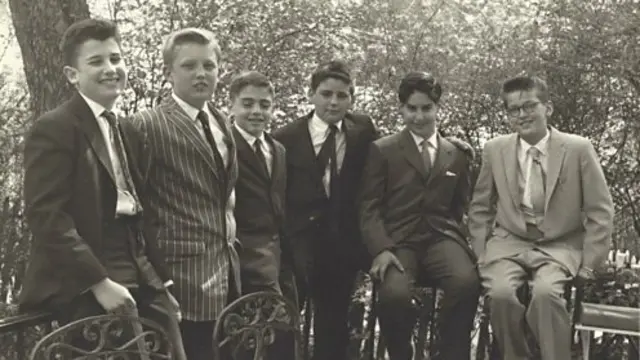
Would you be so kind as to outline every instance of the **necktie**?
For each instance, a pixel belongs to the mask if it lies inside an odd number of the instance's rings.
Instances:
[[[262,142],[260,138],[256,138],[253,145],[255,153],[258,159],[260,164],[267,175],[270,176],[269,168],[267,162],[267,161],[261,146]]]
[[[430,171],[432,166],[432,160],[429,152],[429,148],[430,144],[428,140],[424,139],[421,144],[421,149],[422,147],[421,153],[426,172],[428,175]]]
[[[531,204],[535,214],[544,214],[545,202],[545,190],[546,176],[543,169],[540,158],[541,154],[540,150],[534,147],[532,147],[527,151],[532,160],[529,172],[529,180],[528,184]]]
[[[334,237],[338,237],[341,214],[341,208],[339,180],[337,165],[336,138],[338,128],[334,123],[329,126],[329,133],[317,157],[318,164],[320,169],[320,174],[324,176],[327,165],[329,166],[330,175],[329,182],[329,190],[328,194],[329,200],[329,228]]]
[[[334,123],[329,126],[329,133],[320,151],[317,156],[317,161],[320,175],[324,175],[328,164],[330,168],[330,178],[329,195],[333,195],[333,189],[338,183],[333,179],[337,179],[338,174],[337,167],[336,140],[336,136],[338,129]]]
[[[205,137],[213,153],[214,160],[215,164],[219,171],[225,183],[223,184],[226,189],[226,169],[220,153],[217,148],[216,143],[213,137],[211,129],[209,123],[208,115],[204,111],[200,111],[197,116],[197,120],[198,119],[204,131]]]
[[[129,192],[136,202],[139,204],[132,178],[121,135],[117,123],[117,118],[113,112],[106,110],[101,114],[109,123],[111,131],[111,138],[119,165],[113,164],[114,172],[117,173],[116,178],[116,185],[121,189]]]

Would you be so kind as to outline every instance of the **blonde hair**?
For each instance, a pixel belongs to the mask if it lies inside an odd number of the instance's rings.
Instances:
[[[171,33],[167,37],[164,43],[162,53],[164,66],[168,67],[171,66],[173,62],[175,53],[175,48],[186,43],[193,43],[203,45],[208,45],[212,47],[218,61],[220,60],[221,52],[218,42],[213,32],[205,29],[195,28],[184,28]]]

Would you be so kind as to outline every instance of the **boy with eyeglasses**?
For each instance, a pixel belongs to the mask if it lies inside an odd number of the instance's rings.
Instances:
[[[570,359],[570,317],[563,298],[565,284],[575,277],[586,279],[593,278],[593,270],[605,260],[609,247],[613,224],[613,204],[597,154],[589,140],[579,136],[562,132],[548,125],[548,118],[554,113],[547,85],[542,79],[534,76],[521,76],[507,80],[502,86],[502,97],[509,120],[516,132],[491,139],[484,147],[482,165],[475,188],[469,212],[469,231],[474,249],[479,259],[479,268],[483,283],[491,300],[491,324],[504,358],[513,360],[528,359],[531,355],[525,340],[523,320],[530,329],[540,345],[542,360]],[[527,285],[526,280],[532,280],[532,296],[529,306],[522,305],[516,295],[516,289]]]

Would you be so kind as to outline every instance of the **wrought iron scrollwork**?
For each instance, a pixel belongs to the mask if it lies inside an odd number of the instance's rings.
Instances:
[[[61,327],[43,338],[37,343],[30,356],[30,360],[69,360],[73,359],[94,360],[102,359],[109,360],[150,360],[171,359],[172,347],[167,335],[161,327],[152,321],[134,316],[120,315],[101,315],[78,320]]]
[[[289,333],[293,334],[294,347],[297,355],[301,342],[299,313],[295,306],[279,294],[268,292],[258,292],[241,297],[228,306],[221,315],[216,325],[214,337],[214,348],[217,358],[220,359],[220,350],[224,348],[226,355],[237,359],[242,354],[251,354],[250,358],[259,359],[264,359],[266,355],[266,349],[275,343],[278,334]]]

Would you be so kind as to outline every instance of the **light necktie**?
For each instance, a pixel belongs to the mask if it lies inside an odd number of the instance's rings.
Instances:
[[[119,165],[113,164],[114,172],[118,174],[116,177],[116,185],[123,190],[127,191],[137,203],[139,203],[129,166],[122,139],[117,122],[117,117],[113,112],[106,110],[101,114],[107,121],[109,123],[111,131],[111,138]]]
[[[429,151],[430,144],[428,140],[424,139],[421,144],[421,153],[426,173],[429,174],[431,170],[432,164],[432,160]]]
[[[529,180],[528,182],[530,199],[535,215],[544,215],[546,197],[545,192],[546,176],[543,169],[540,157],[542,155],[539,149],[532,147],[527,151],[532,160],[529,172]]]

